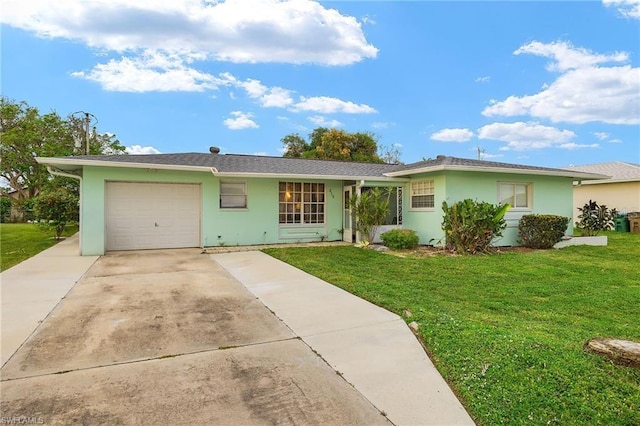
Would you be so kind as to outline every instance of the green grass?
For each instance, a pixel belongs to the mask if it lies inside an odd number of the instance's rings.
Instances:
[[[526,252],[508,251],[500,254],[456,257],[444,255],[416,258],[404,258],[349,246],[269,249],[265,252],[400,315],[407,309],[414,315],[406,321],[418,321],[422,339],[434,363],[478,424],[640,425],[640,369],[617,366],[604,358],[583,352],[582,346],[590,337],[605,336],[640,341],[640,234],[607,233],[610,245],[603,247],[578,246],[564,249]]]
[[[23,261],[56,244],[52,231],[47,232],[43,231],[35,224],[24,224],[2,223],[0,226],[0,270],[5,270]],[[67,237],[75,234],[78,230],[78,226],[68,226],[62,236]]]

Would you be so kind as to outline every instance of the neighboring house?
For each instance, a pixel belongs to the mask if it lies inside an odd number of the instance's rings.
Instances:
[[[470,198],[496,203],[508,203],[514,206],[507,218],[509,227],[496,245],[517,245],[517,224],[522,214],[543,213],[572,216],[572,181],[603,178],[590,173],[439,156],[435,159],[407,165],[377,164],[245,155],[221,155],[212,147],[212,154],[194,153],[146,155],[85,156],[36,159],[46,165],[51,173],[79,178],[81,182],[81,252],[85,255],[100,255],[113,250],[244,245],[331,240],[356,241],[358,236],[353,227],[353,216],[347,201],[352,195],[373,187],[389,187],[392,193],[389,216],[383,230],[400,227],[416,230],[422,244],[444,244],[442,227],[442,201],[452,202]]]
[[[573,171],[606,175],[608,178],[583,181],[578,180],[574,181],[573,196],[573,216],[576,221],[579,213],[577,208],[592,200],[605,205],[609,208],[614,208],[621,212],[640,212],[640,165],[631,163],[617,161],[581,166],[571,166],[566,169]]]

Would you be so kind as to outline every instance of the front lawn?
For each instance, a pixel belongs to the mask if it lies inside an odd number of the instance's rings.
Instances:
[[[53,237],[53,231],[45,232],[40,229],[37,225],[25,223],[16,224],[12,223],[2,223],[0,226],[0,270],[3,271],[27,259],[52,246],[57,242]],[[62,236],[67,237],[75,234],[78,230],[78,226],[68,226]]]
[[[640,234],[607,233],[610,245],[603,247],[576,246],[558,250],[532,251],[506,251],[500,254],[471,256],[437,255],[417,258],[397,256],[349,246],[269,249],[265,252],[400,315],[407,309],[413,315],[406,322],[417,321],[421,337],[434,363],[478,424],[569,424],[640,425],[640,369],[617,366],[604,358],[583,352],[582,346],[590,337],[605,336],[640,341]]]

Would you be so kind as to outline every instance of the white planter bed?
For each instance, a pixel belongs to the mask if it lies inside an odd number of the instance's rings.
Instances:
[[[570,246],[582,245],[597,246],[607,246],[608,241],[607,236],[586,236],[582,237],[568,237],[559,242],[554,245],[554,248],[558,249]]]

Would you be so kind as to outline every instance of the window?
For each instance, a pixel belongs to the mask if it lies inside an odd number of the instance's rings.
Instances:
[[[499,193],[498,200],[500,205],[509,204],[514,208],[519,208],[526,209],[530,208],[529,194],[530,192],[530,184],[524,183],[499,183]]]
[[[220,208],[247,208],[247,186],[245,182],[220,182]]]
[[[411,199],[411,208],[415,209],[430,208],[434,208],[434,182],[435,181],[431,180],[424,181],[412,182],[410,187],[411,187],[410,195]]]
[[[325,184],[321,183],[285,182],[279,182],[279,224],[324,224],[325,220]]]

